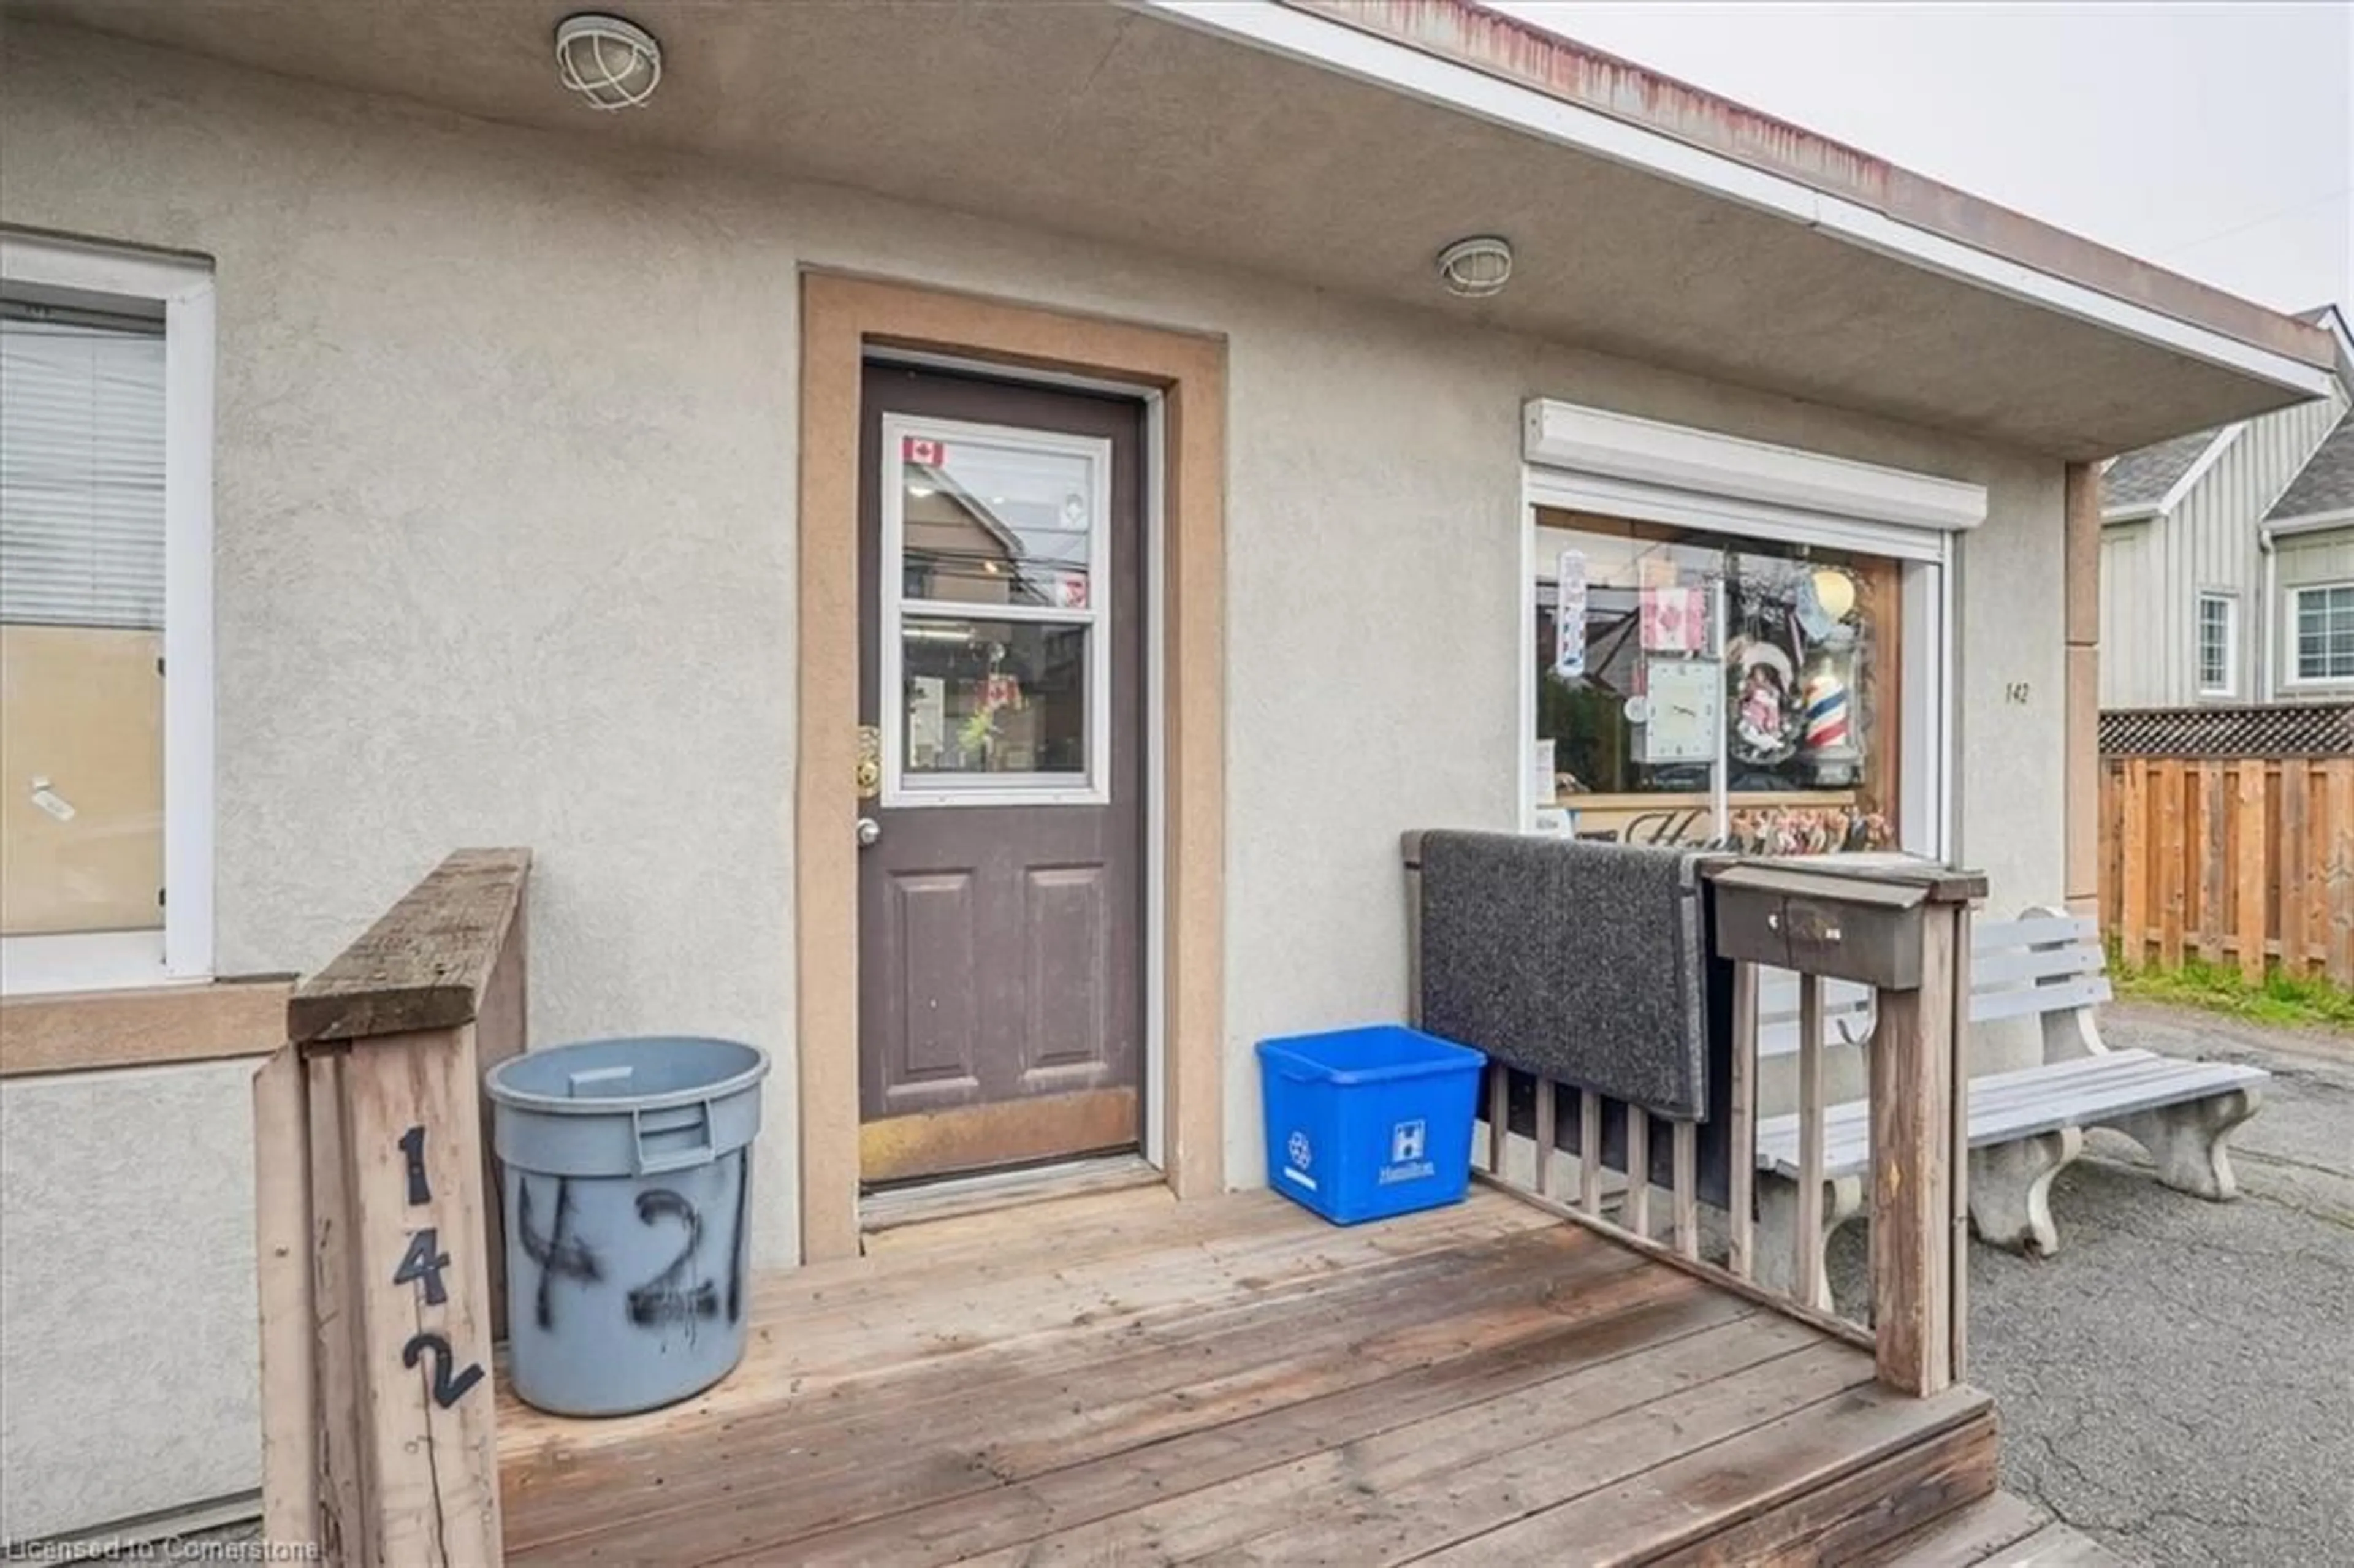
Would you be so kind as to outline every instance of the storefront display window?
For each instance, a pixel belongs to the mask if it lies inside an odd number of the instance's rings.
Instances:
[[[1752,853],[1797,853],[1894,846],[1901,598],[1899,564],[1887,558],[1806,545],[1737,539],[1695,530],[1549,510],[1539,512],[1535,541],[1535,711],[1529,784],[1541,830],[1643,843],[1720,843]]]

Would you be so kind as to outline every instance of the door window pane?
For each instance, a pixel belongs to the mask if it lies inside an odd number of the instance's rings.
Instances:
[[[1039,622],[988,620],[909,615],[903,626],[901,742],[904,771],[913,782],[924,776],[1035,774],[1084,777],[1087,770],[1088,626]]]
[[[1091,606],[1091,538],[1097,506],[1095,464],[1081,452],[1032,448],[963,435],[907,435],[899,439],[903,511],[902,593],[906,598],[960,603],[1012,604],[1084,611]]]
[[[0,935],[43,936],[160,928],[163,847],[162,636],[164,564],[164,351],[162,324],[11,305],[0,326]]]
[[[1650,843],[1723,843],[1755,853],[1893,847],[1896,837],[1897,676],[1902,575],[1896,562],[1855,553],[1735,538],[1625,520],[1543,512],[1536,552],[1536,705],[1529,785],[1546,827],[1588,838]],[[1727,807],[1720,817],[1714,793],[1721,776]]]

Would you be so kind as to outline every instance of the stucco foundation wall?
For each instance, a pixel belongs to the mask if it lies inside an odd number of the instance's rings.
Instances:
[[[0,1540],[15,1541],[241,1492],[257,1485],[259,1460],[256,1300],[251,1228],[253,1167],[249,1137],[250,1063],[228,1062],[0,1082]]]
[[[756,1246],[769,1264],[795,1256],[790,942],[796,267],[835,267],[1225,334],[1230,342],[1226,1082],[1229,1180],[1261,1179],[1253,1042],[1265,1034],[1396,1015],[1405,1004],[1398,831],[1411,826],[1514,824],[1518,772],[1522,399],[1542,394],[1987,483],[1994,514],[1961,552],[1961,853],[1988,869],[1999,909],[2061,895],[2061,464],[1479,329],[1471,312],[1366,309],[1312,291],[872,197],[613,150],[596,140],[504,128],[78,34],[12,25],[0,97],[0,221],[211,254],[218,270],[219,922],[224,971],[317,966],[450,846],[505,842],[534,847],[534,1039],[647,1029],[707,1031],[757,1040],[777,1054],[758,1165]],[[129,1393],[101,1398],[92,1420],[121,1418]],[[128,1290],[150,1277],[127,1260],[111,1265]]]

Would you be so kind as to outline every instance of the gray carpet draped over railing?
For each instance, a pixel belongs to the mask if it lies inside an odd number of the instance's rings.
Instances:
[[[1496,1061],[1680,1119],[1702,1118],[1709,1107],[1708,962],[1700,853],[1518,834],[1434,830],[1421,837],[1420,955],[1422,1028],[1483,1051]]]

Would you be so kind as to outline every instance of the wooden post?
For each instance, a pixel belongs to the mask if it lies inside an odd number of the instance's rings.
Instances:
[[[1488,1124],[1488,1170],[1498,1176],[1503,1175],[1507,1149],[1510,1086],[1509,1071],[1500,1062],[1490,1061],[1486,1068],[1489,1088]]]
[[[1689,1260],[1700,1259],[1698,1202],[1698,1124],[1680,1119],[1671,1124],[1673,1235],[1676,1250]]]
[[[1736,962],[1734,967],[1733,1030],[1730,1082],[1730,1148],[1728,1178],[1729,1269],[1744,1281],[1754,1276],[1752,1207],[1755,1175],[1755,1070],[1758,1030],[1758,972],[1755,963]]]
[[[1871,1246],[1873,1311],[1880,1382],[1917,1396],[1937,1393],[1953,1383],[1959,1165],[1956,1035],[1957,960],[1965,954],[1967,904],[1932,902],[1925,913],[1920,989],[1879,991],[1877,1023],[1871,1041]]]
[[[528,900],[517,897],[510,927],[489,975],[473,1028],[478,1086],[482,1073],[526,1049],[528,1034]],[[484,1278],[489,1292],[491,1332],[494,1340],[506,1340],[505,1239],[497,1166],[493,1145],[493,1108],[486,1097],[481,1098],[478,1121],[484,1194],[485,1261]]]
[[[1739,964],[1772,963],[1799,974],[1799,1100],[1797,1183],[1792,1230],[1793,1294],[1809,1319],[1821,1315],[1820,1225],[1825,1135],[1820,1056],[1825,977],[1872,984],[1875,990],[1875,1023],[1867,1047],[1872,1340],[1881,1383],[1922,1397],[1952,1385],[1963,1353],[1965,1201],[1967,1107],[1959,1049],[1967,1023],[1969,911],[1987,893],[1983,874],[1925,863],[1842,863],[1835,856],[1805,864],[1730,860],[1709,872],[1715,889],[1714,952]],[[1735,1016],[1755,1014],[1736,990]],[[1748,1046],[1744,1039],[1734,1044],[1736,1063]]]
[[[263,1329],[260,1346],[263,1503],[262,1542],[267,1552],[292,1562],[318,1555],[319,1471],[313,1454],[319,1431],[312,1260],[311,1153],[303,1066],[291,1044],[266,1060],[254,1076],[257,1296]]]
[[[1535,1099],[1534,1115],[1534,1187],[1539,1195],[1552,1196],[1557,1138],[1557,1086],[1549,1078],[1538,1074],[1534,1080]]]
[[[321,1560],[362,1568],[495,1568],[503,1555],[492,1381],[496,1231],[478,1076],[485,1062],[524,1047],[525,984],[522,912],[528,851],[457,852],[325,969],[296,990],[287,1008],[289,1048],[265,1065],[256,1084],[265,1430],[265,1516],[272,1545],[314,1546]]]
[[[1589,1215],[1600,1215],[1603,1175],[1601,1097],[1595,1090],[1579,1087],[1580,1123],[1579,1162],[1579,1207]]]
[[[1791,1277],[1799,1300],[1809,1308],[1827,1310],[1832,1306],[1826,1294],[1819,1257],[1823,1243],[1823,1189],[1826,1132],[1822,1035],[1822,981],[1819,975],[1801,972],[1799,982],[1798,1079],[1800,1159]]]
[[[488,1266],[472,1029],[378,1035],[354,1046],[343,1063],[344,1159],[351,1288],[343,1304],[352,1317],[355,1381],[364,1392],[365,1425],[358,1446],[366,1502],[360,1534],[368,1563],[472,1565],[497,1563],[503,1554],[493,1414]]]
[[[344,1155],[343,1052],[302,1053],[308,1119],[313,1274],[312,1302],[317,1429],[313,1460],[320,1516],[317,1533],[323,1558],[329,1563],[366,1565],[376,1561],[366,1551],[363,1395],[353,1331],[355,1317],[349,1306],[355,1293],[349,1238],[351,1212]]]
[[[1967,1303],[1967,1266],[1970,1234],[1968,1182],[1969,1115],[1969,1076],[1967,1052],[1973,978],[1973,903],[1966,900],[1950,906],[1955,922],[1947,1016],[1950,1118],[1946,1145],[1950,1182],[1946,1254],[1948,1267],[1948,1382],[1960,1382],[1966,1378],[1968,1317]],[[1933,908],[1931,919],[1942,911]]]
[[[1630,1103],[1625,1107],[1626,1160],[1628,1185],[1624,1207],[1626,1228],[1645,1238],[1650,1237],[1649,1198],[1650,1194],[1649,1113],[1644,1107]]]

